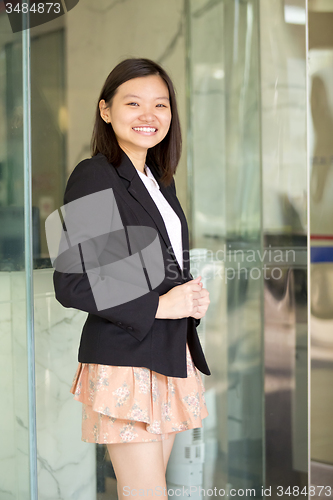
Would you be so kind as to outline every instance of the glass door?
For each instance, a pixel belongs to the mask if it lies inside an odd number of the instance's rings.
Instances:
[[[264,392],[263,355],[263,265],[261,174],[259,40],[259,5],[257,1],[240,2],[231,0],[207,3],[196,0],[188,2],[188,102],[189,138],[188,159],[192,214],[192,275],[201,274],[210,293],[211,303],[204,322],[200,324],[200,332],[211,367],[212,375],[206,378],[206,398],[210,414],[204,423],[205,461],[203,465],[205,494],[215,488],[231,495],[237,492],[259,497],[264,480],[264,429],[263,396]]]
[[[188,1],[188,141],[189,190],[191,194],[193,271],[204,276],[211,295],[211,304],[204,322],[200,327],[207,355],[212,367],[212,376],[206,379],[207,396],[210,413],[204,424],[205,460],[203,467],[205,489],[222,488],[237,498],[245,495],[285,497],[296,489],[307,495],[308,467],[308,402],[307,239],[309,227],[307,217],[307,139],[306,2],[301,0],[279,0],[275,2],[228,0],[207,3],[199,0]]]

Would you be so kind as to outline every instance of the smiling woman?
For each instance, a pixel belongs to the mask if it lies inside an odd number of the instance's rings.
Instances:
[[[124,283],[127,287],[132,277],[116,276],[109,291],[103,288],[103,309],[99,308],[91,287],[91,270],[103,269],[102,255],[111,255],[115,246],[120,249],[122,237],[125,247],[123,258],[138,256],[130,238],[119,236],[120,232],[111,229],[108,235],[103,235],[103,249],[96,236],[97,220],[107,213],[112,224],[115,218],[99,198],[96,219],[92,221],[91,210],[85,219],[77,210],[78,222],[65,219],[71,239],[74,228],[79,228],[75,234],[79,243],[83,274],[54,270],[55,297],[66,307],[73,307],[89,313],[82,332],[79,354],[79,364],[70,390],[83,405],[82,441],[107,444],[117,479],[118,497],[123,499],[123,488],[166,488],[165,472],[176,433],[202,427],[202,420],[208,416],[204,394],[205,390],[199,371],[210,374],[196,329],[197,325],[208,309],[209,294],[202,284],[200,276],[194,280],[190,273],[188,260],[189,244],[187,221],[177,198],[173,176],[180,158],[181,136],[175,94],[171,80],[160,66],[148,59],[128,59],[116,66],[107,78],[98,101],[92,142],[93,156],[79,163],[69,177],[63,202],[75,208],[77,200],[110,188],[126,235],[130,235],[134,226],[139,226],[141,232],[148,227],[155,229],[160,246],[162,278],[156,286],[149,270],[156,261],[156,253],[139,252],[147,275],[148,292],[135,299],[126,296],[126,302],[113,307],[104,306],[112,294],[120,294]],[[98,286],[102,286],[104,278],[99,272],[93,276]],[[84,260],[89,247],[89,260]]]

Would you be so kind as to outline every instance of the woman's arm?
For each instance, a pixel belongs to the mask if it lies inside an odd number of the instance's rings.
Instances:
[[[124,329],[140,341],[146,336],[153,324],[159,303],[159,293],[152,291],[148,292],[137,298],[115,306],[98,310],[92,289],[91,280],[92,275],[94,282],[94,290],[102,290],[105,285],[104,278],[99,275],[98,269],[100,265],[99,256],[103,250],[102,246],[106,244],[107,238],[93,238],[89,232],[89,227],[77,211],[73,219],[76,226],[73,230],[79,235],[78,241],[84,241],[83,245],[78,244],[73,248],[77,255],[76,262],[76,272],[60,272],[56,264],[53,279],[56,299],[65,307],[78,309],[104,318]],[[67,183],[64,198],[64,205],[84,197],[105,190],[110,184],[110,177],[104,168],[92,159],[79,163],[73,171]],[[81,272],[77,272],[80,264],[80,254],[88,255],[88,261],[82,259]],[[86,268],[98,270],[87,276]],[[103,206],[98,206],[97,214],[103,212]]]

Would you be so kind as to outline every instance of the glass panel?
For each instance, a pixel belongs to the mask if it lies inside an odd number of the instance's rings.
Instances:
[[[309,115],[310,163],[311,167],[310,180],[311,265],[311,483],[317,485],[333,486],[333,432],[332,425],[333,399],[332,393],[333,373],[333,342],[332,338],[333,324],[333,242],[332,200],[333,178],[333,146],[332,142],[333,126],[333,6],[328,2],[309,2]]]
[[[34,268],[40,268],[51,267],[45,233],[45,218],[62,204],[63,193],[66,179],[66,138],[67,116],[65,105],[65,85],[64,30],[62,26],[51,31],[38,34],[33,33],[31,45],[32,127],[32,148],[33,168],[32,173],[33,193],[34,261]]]
[[[0,398],[1,402],[0,423],[1,442],[0,451],[0,492],[1,500],[30,500],[29,467],[29,417],[28,410],[26,300],[26,284],[24,235],[24,173],[23,150],[23,107],[22,66],[22,33],[13,34],[6,14],[3,9],[0,13],[0,186],[0,326],[1,349],[0,372],[1,381]]]
[[[288,487],[306,486],[308,477],[307,366],[307,229],[307,149],[306,46],[306,0],[292,0],[269,2],[262,0],[260,7],[262,134],[263,208],[263,229],[265,246],[270,252],[269,259],[271,268],[264,290],[265,324],[265,391],[266,455],[266,482],[275,492],[277,486]]]
[[[226,493],[233,488],[253,491],[246,494],[260,496],[263,483],[263,436],[262,293],[263,272],[261,244],[261,185],[259,79],[258,2],[226,0],[222,2],[206,2],[195,0],[188,3],[190,11],[188,17],[190,36],[188,47],[189,55],[190,93],[189,104],[190,142],[188,152],[193,197],[192,252],[192,275],[202,274],[211,299],[209,311],[199,327],[213,375],[206,379],[206,398],[210,415],[204,422],[205,460],[203,485],[207,496],[210,488],[224,489]]]

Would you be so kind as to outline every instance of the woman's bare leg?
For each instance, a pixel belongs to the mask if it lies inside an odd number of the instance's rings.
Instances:
[[[165,474],[165,467],[163,453],[162,440],[157,442],[137,443],[116,443],[107,445],[110,457],[117,479],[118,500],[122,500],[134,496],[139,496],[139,489],[144,490],[143,498],[156,497],[167,498]],[[130,490],[136,490],[132,495]]]
[[[162,441],[163,455],[165,470],[166,471],[169,458],[171,453],[175,438],[176,434],[176,432],[172,433],[170,433],[169,438],[165,440]]]

